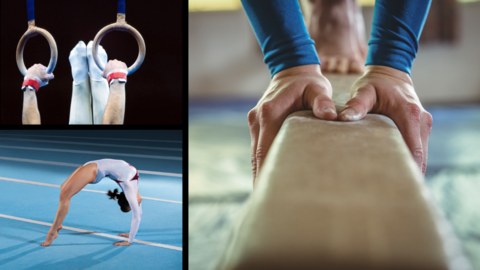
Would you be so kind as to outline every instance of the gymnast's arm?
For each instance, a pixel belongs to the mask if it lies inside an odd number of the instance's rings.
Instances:
[[[37,104],[37,100],[35,90],[26,89],[24,92],[23,112],[22,117],[22,121],[23,125],[33,125],[37,124],[37,125],[41,124],[40,117],[40,115]]]
[[[24,125],[35,124],[41,124],[40,113],[39,113],[35,89],[28,87],[24,87],[24,97],[22,117],[22,122]],[[54,78],[54,74],[46,74],[46,67],[40,64],[36,64],[29,68],[24,80],[33,80],[37,81],[41,86],[39,87],[47,85],[48,81]]]
[[[334,104],[331,99],[332,95],[331,83],[321,74],[320,63],[314,45],[314,41],[310,38],[303,19],[298,1],[286,0],[241,0],[264,55],[264,60],[272,74],[270,85],[258,103],[248,114],[248,119],[252,142],[252,167],[254,183],[272,143],[284,121],[290,113],[301,110],[312,110],[316,117],[326,120],[335,120],[337,116]]]
[[[368,112],[386,115],[392,119],[397,126],[422,173],[425,174],[427,161],[428,139],[431,131],[432,117],[423,107],[415,91],[410,75],[413,62],[418,50],[418,42],[431,4],[431,0],[420,1],[416,0],[377,0],[375,5],[373,22],[365,73],[352,86],[351,99],[346,103],[345,108],[339,115],[339,119],[343,121],[350,121],[362,119]]]
[[[124,120],[126,96],[125,91],[126,82],[121,82],[117,79],[115,79],[110,86],[109,96],[102,121],[102,124],[123,124]],[[105,67],[104,71],[102,72],[102,76],[107,79],[109,74],[116,73],[123,73],[128,74],[128,70],[126,64],[120,61],[114,60],[110,60]]]
[[[129,242],[132,243],[135,237],[139,227],[141,221],[142,215],[142,210],[141,205],[138,201],[137,197],[138,189],[138,180],[132,180],[134,181],[120,182],[121,186],[129,203],[132,212],[132,216],[131,227],[129,235]]]
[[[116,79],[110,86],[110,90],[108,99],[107,104],[105,108],[102,124],[123,124],[124,120],[126,96],[125,91],[125,83],[120,83]]]

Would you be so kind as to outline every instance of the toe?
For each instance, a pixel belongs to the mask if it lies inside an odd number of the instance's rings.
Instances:
[[[336,68],[336,72],[337,72],[341,74],[346,74],[348,71],[349,66],[349,62],[347,58],[340,58],[338,61]]]
[[[363,72],[364,68],[363,64],[362,66],[358,61],[352,61],[350,64],[350,68],[349,68],[351,73],[355,73],[359,74]]]
[[[327,60],[327,64],[326,71],[329,72],[334,72],[336,69],[338,61],[337,58],[333,57]]]

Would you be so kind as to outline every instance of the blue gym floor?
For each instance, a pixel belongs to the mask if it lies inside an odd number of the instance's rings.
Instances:
[[[182,138],[181,131],[8,131],[0,130],[0,269],[182,269]],[[122,159],[136,167],[140,172],[139,185],[140,193],[143,198],[142,204],[143,214],[141,224],[135,239],[147,243],[134,243],[129,246],[113,246],[114,242],[122,241],[104,236],[64,229],[60,231],[58,236],[49,247],[39,246],[45,239],[49,226],[38,224],[33,222],[53,223],[58,205],[60,189],[54,185],[61,185],[74,170],[85,162],[103,158]],[[128,233],[130,229],[131,213],[123,213],[116,202],[108,199],[106,194],[91,191],[105,191],[120,187],[113,181],[105,177],[99,184],[85,186],[88,191],[81,191],[72,198],[69,211],[64,221],[63,226],[116,236],[120,233]],[[29,181],[37,184],[18,182],[18,180]],[[17,220],[13,218],[27,219],[31,221]],[[154,244],[168,245],[162,248]]]

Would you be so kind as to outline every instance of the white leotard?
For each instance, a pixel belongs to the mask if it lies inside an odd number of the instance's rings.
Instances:
[[[139,206],[137,198],[138,186],[138,180],[131,180],[136,175],[137,171],[133,166],[122,160],[106,159],[101,159],[85,163],[84,166],[91,163],[97,163],[97,175],[95,180],[92,184],[100,182],[103,178],[108,177],[116,182],[122,189],[130,206],[132,213],[132,219],[129,237],[129,242],[132,243],[138,230],[142,215],[141,203]]]

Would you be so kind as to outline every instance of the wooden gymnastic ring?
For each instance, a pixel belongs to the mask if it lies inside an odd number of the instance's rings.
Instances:
[[[56,43],[53,37],[49,32],[44,29],[35,26],[34,21],[29,23],[29,28],[22,37],[19,42],[17,47],[16,58],[17,64],[20,71],[24,76],[27,74],[27,69],[24,63],[23,56],[24,49],[25,45],[30,38],[35,36],[39,34],[45,37],[48,42],[50,47],[51,53],[50,61],[46,70],[46,74],[51,74],[55,68],[57,62],[58,56],[58,52]]]
[[[127,24],[125,20],[125,15],[121,16],[119,13],[117,22],[106,26],[99,31],[94,39],[94,43],[92,47],[92,54],[95,62],[98,67],[102,72],[104,69],[106,64],[101,62],[97,54],[99,45],[104,36],[108,33],[112,31],[124,31],[129,33],[135,37],[139,46],[139,53],[137,58],[134,64],[128,68],[128,75],[134,73],[141,65],[145,59],[146,49],[145,43],[143,38],[139,32],[133,27]]]

